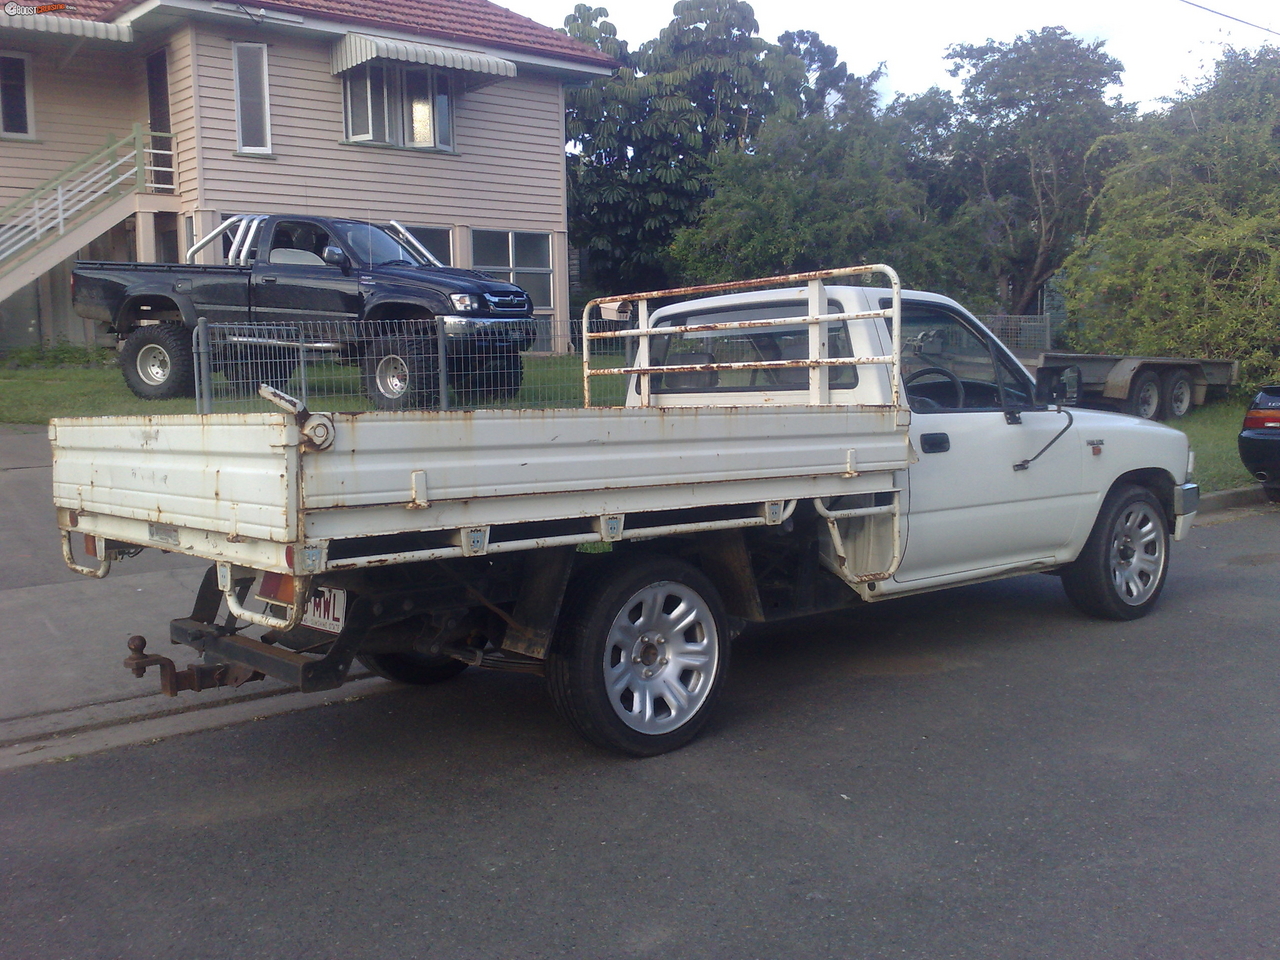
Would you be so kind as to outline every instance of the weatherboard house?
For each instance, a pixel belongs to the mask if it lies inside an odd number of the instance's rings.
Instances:
[[[610,74],[614,64],[600,52],[486,0],[293,0],[248,4],[226,0],[75,0],[74,6],[10,4],[0,9],[0,350],[41,341],[90,342],[95,330],[70,310],[70,266],[75,258],[179,262],[190,243],[233,213],[300,213],[403,222],[445,263],[477,268],[523,285],[534,298],[544,348],[564,339],[568,316],[563,86]]]

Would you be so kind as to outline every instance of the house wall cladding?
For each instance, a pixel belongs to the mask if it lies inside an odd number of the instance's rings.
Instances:
[[[330,73],[330,43],[274,38],[268,49],[271,157],[237,155],[232,43],[261,40],[250,31],[237,35],[197,28],[195,32],[196,110],[200,113],[202,184],[199,206],[220,212],[309,212],[374,219],[396,218],[412,224],[556,232],[565,230],[565,188],[562,91],[556,78],[521,77],[462,92],[455,100],[455,153],[344,143],[342,80]]]
[[[136,53],[120,44],[121,50],[95,48],[91,55],[84,54],[68,57],[66,48],[33,43],[9,30],[0,40],[0,49],[29,53],[33,96],[32,139],[0,138],[0,165],[4,166],[0,182],[0,207],[43,184],[107,144],[130,133],[134,122],[146,120],[145,87]],[[85,109],[87,97],[91,97],[92,109]]]

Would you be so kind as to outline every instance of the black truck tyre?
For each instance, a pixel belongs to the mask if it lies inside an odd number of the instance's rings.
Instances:
[[[195,368],[190,332],[185,326],[170,323],[141,326],[130,333],[119,356],[119,362],[126,383],[134,394],[143,399],[160,400],[195,396]]]
[[[439,382],[435,340],[425,337],[396,336],[377,339],[371,344],[362,361],[362,369],[365,393],[379,410],[398,410],[432,408],[438,406]]]
[[[550,649],[546,669],[549,690],[559,712],[585,739],[605,748],[633,756],[652,756],[682,747],[696,736],[714,709],[728,664],[729,638],[722,603],[713,585],[695,568],[682,561],[656,556],[624,556],[586,567],[566,596],[562,624]]]
[[[223,366],[224,375],[229,382],[232,394],[239,397],[251,397],[256,395],[259,385],[264,383],[278,390],[285,390],[293,375],[295,363],[288,350],[275,346],[256,344],[243,344],[235,346],[233,353]]]
[[[1168,524],[1163,506],[1149,489],[1134,485],[1124,485],[1112,490],[1104,501],[1089,537],[1078,558],[1063,570],[1061,578],[1068,600],[1082,612],[1105,619],[1132,620],[1145,616],[1156,603],[1165,583],[1168,565],[1169,543]]]
[[[510,401],[519,394],[523,380],[522,354],[517,350],[510,348],[461,359],[462,368],[454,377],[455,389],[460,405],[472,405],[489,401]]]

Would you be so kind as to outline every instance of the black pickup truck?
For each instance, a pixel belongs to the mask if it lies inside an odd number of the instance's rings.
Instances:
[[[386,227],[362,221],[306,216],[234,216],[191,248],[188,259],[221,240],[223,263],[206,265],[97,262],[80,261],[75,265],[73,303],[78,314],[103,324],[121,342],[120,360],[126,383],[139,398],[160,399],[194,395],[196,373],[191,334],[201,316],[211,324],[255,324],[296,330],[302,341],[335,350],[340,361],[360,365],[366,392],[379,409],[433,406],[437,395],[439,326],[444,326],[449,383],[461,394],[479,393],[503,399],[516,395],[523,380],[520,353],[533,342],[532,300],[521,288],[473,271],[442,266],[409,231],[394,221]],[[255,361],[260,378],[281,387],[288,381],[294,361],[282,350],[268,362]]]

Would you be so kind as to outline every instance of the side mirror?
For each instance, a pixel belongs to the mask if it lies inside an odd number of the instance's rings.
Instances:
[[[324,247],[321,257],[325,264],[341,267],[345,267],[348,263],[348,258],[344,251],[338,246],[331,245]]]
[[[1037,370],[1036,379],[1036,398],[1038,403],[1074,406],[1078,404],[1082,374],[1080,367],[1075,365],[1063,367],[1043,367]]]

